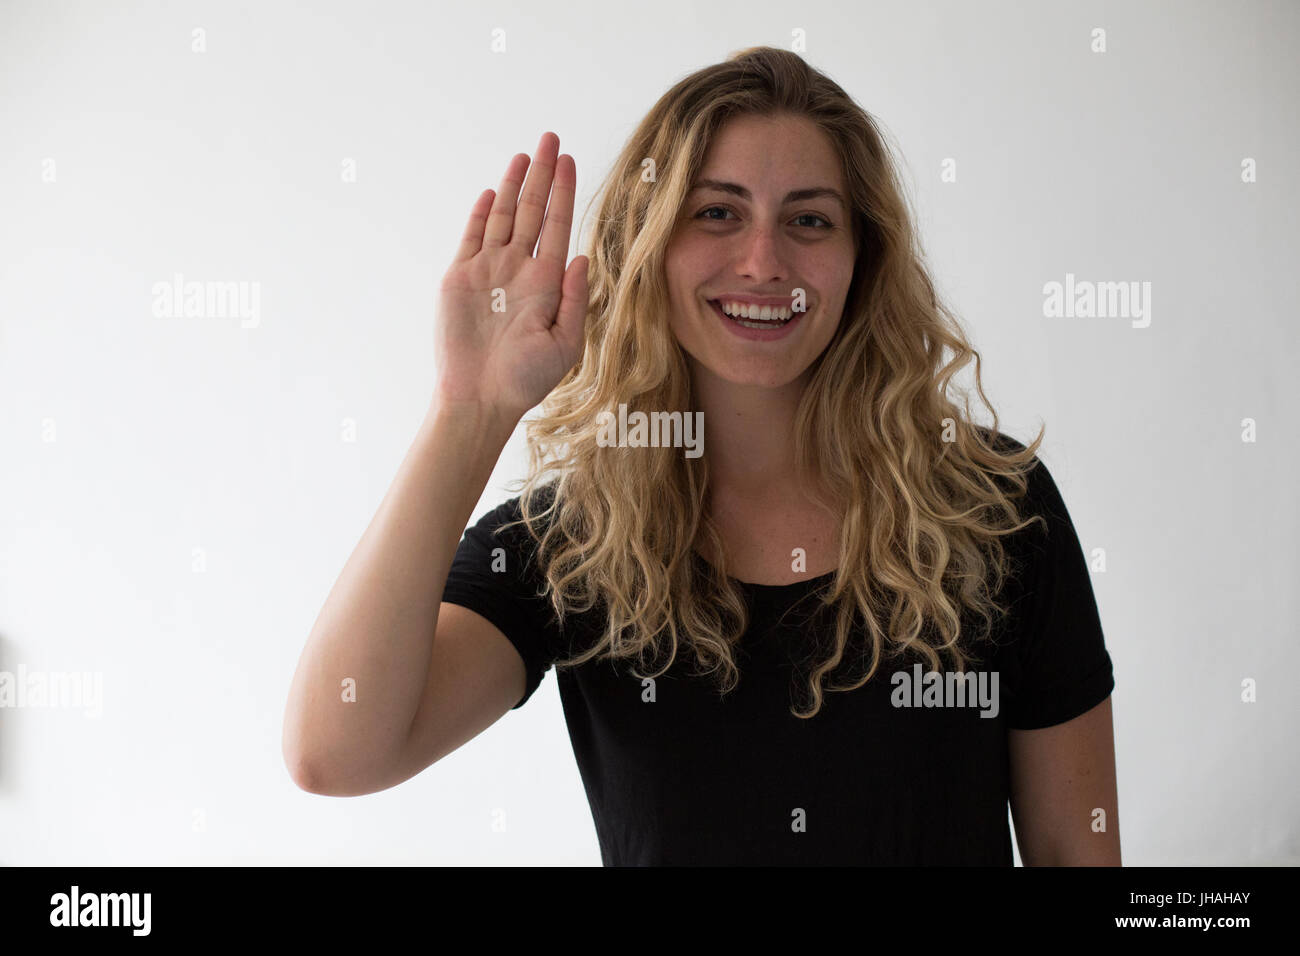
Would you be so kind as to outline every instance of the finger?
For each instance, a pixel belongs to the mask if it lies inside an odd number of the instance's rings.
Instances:
[[[471,258],[480,251],[489,210],[495,194],[493,190],[487,188],[479,196],[471,210],[470,216],[460,244],[453,261],[460,261]]]
[[[528,178],[518,205],[511,242],[525,249],[528,255],[532,257],[551,190],[559,142],[558,136],[550,131],[544,133],[539,141],[536,154],[528,174]]]
[[[582,351],[589,304],[588,279],[589,259],[585,256],[576,257],[566,271],[562,283],[562,296],[553,330],[570,354],[580,357]]]
[[[556,261],[562,268],[566,261],[570,242],[576,186],[576,167],[572,156],[565,154],[557,159],[555,178],[538,251],[538,258]]]
[[[519,153],[512,158],[502,179],[487,220],[483,243],[484,247],[502,246],[510,240],[517,200],[529,159],[527,154]]]

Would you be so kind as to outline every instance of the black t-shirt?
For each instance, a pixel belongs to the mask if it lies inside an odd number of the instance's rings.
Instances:
[[[998,598],[1012,607],[970,671],[984,673],[983,698],[971,687],[966,706],[924,706],[956,697],[901,682],[921,676],[920,657],[884,658],[870,681],[852,692],[824,692],[821,712],[807,720],[791,714],[791,703],[807,706],[807,674],[833,637],[834,611],[819,612],[815,590],[832,582],[832,574],[785,586],[741,585],[751,609],[751,626],[737,647],[740,684],[720,697],[714,675],[692,676],[693,654],[680,647],[676,661],[649,689],[630,671],[631,661],[594,660],[556,672],[570,740],[591,807],[604,865],[1013,865],[1009,820],[1008,729],[1035,729],[1066,722],[1105,700],[1115,685],[1084,554],[1059,491],[1041,460],[1028,476],[1029,496],[1018,503],[1022,513],[1046,518],[1001,539],[1019,567]],[[534,563],[535,545],[522,525],[494,534],[499,525],[521,517],[517,496],[494,509],[465,531],[450,572],[442,600],[472,609],[497,626],[519,651],[527,671],[527,688],[516,710],[530,698],[553,662],[588,646],[603,629],[597,610],[567,615],[562,631],[547,598],[538,596],[543,580]],[[831,671],[829,681],[858,680],[865,668]],[[503,548],[504,571],[493,571],[496,548]]]

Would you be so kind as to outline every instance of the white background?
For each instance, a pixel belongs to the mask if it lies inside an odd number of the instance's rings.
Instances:
[[[1300,352],[1296,302],[1297,6],[1291,3],[726,3],[667,2],[616,7],[602,3],[4,3],[0,23],[0,668],[103,673],[103,716],[53,709],[0,709],[0,864],[371,863],[601,863],[551,671],[533,700],[433,767],[389,792],[348,799],[305,794],[292,783],[279,750],[288,682],[320,605],[390,484],[431,396],[433,299],[474,199],[549,128],[578,162],[580,214],[639,117],[680,77],[744,47],[808,37],[805,55],[882,122],[901,151],[936,283],[970,330],[1002,430],[1024,441],[1046,422],[1043,457],[1060,485],[1086,551],[1105,548],[1108,569],[1092,578],[1117,676],[1114,703],[1124,864],[1300,863],[1297,725],[1297,430],[1293,381]],[[1152,282],[1152,321],[1044,318],[1042,286],[1070,272],[1083,280]],[[188,279],[260,283],[260,324],[250,329],[234,318],[155,318],[151,286],[179,272]],[[519,428],[473,517],[502,501],[526,462]],[[1240,702],[1242,679],[1258,681],[1258,702]],[[939,181],[946,157],[957,159],[958,182]],[[1240,181],[1244,157],[1257,161],[1258,182]],[[1107,30],[1107,52],[1090,51],[1094,27]],[[1246,417],[1257,421],[1258,442],[1240,440]],[[205,30],[207,52],[191,51],[195,28]],[[505,30],[506,52],[491,52],[495,29]]]

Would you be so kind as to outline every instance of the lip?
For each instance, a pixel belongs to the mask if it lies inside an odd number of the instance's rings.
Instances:
[[[789,295],[777,296],[760,296],[738,293],[723,293],[716,296],[710,297],[710,301],[731,301],[750,306],[792,307],[793,298]]]
[[[722,322],[731,332],[741,338],[753,341],[775,341],[792,334],[793,330],[800,325],[805,312],[795,312],[792,319],[779,328],[771,329],[755,329],[741,325],[725,314],[716,300],[707,300],[706,305]]]

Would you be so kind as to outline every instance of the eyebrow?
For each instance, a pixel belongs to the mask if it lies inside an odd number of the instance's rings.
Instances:
[[[833,199],[847,210],[847,204],[839,192],[828,187],[813,187],[791,191],[784,197],[783,205],[804,200],[824,197]],[[738,184],[710,179],[698,179],[692,187],[691,192],[702,189],[711,189],[736,195],[747,201],[752,201],[752,194],[748,189]]]

